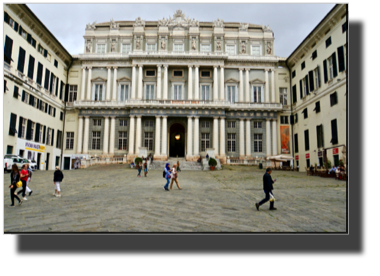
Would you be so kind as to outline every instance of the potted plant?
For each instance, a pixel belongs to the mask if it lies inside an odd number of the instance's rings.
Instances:
[[[142,163],[143,162],[142,158],[138,157],[135,158],[136,169],[140,168],[139,167],[139,163]]]
[[[214,170],[216,165],[217,165],[217,162],[214,158],[210,157],[209,160],[208,164],[209,164],[211,170],[213,171]]]

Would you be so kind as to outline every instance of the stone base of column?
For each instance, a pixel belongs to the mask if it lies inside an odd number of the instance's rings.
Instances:
[[[153,155],[153,162],[156,161],[166,161],[168,160],[168,156],[166,155]]]
[[[132,163],[135,157],[137,157],[137,154],[130,154],[132,155],[128,154],[127,157],[127,164],[128,164]]]
[[[239,160],[244,160],[246,156],[244,155],[239,155]]]
[[[190,156],[186,156],[186,161],[194,162],[198,162],[197,161],[200,157],[200,155],[196,156],[197,155],[194,155]]]
[[[224,155],[215,156],[217,157],[215,158],[219,159],[221,165],[222,164],[226,164],[227,162],[227,157]]]

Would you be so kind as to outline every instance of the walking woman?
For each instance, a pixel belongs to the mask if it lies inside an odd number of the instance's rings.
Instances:
[[[22,194],[23,200],[27,200],[26,195],[26,191],[27,181],[29,177],[29,171],[28,173],[26,164],[24,164],[20,173],[20,179],[22,182],[22,190],[17,192],[17,194],[23,193]]]
[[[137,177],[141,177],[142,164],[140,161],[138,164],[138,173]]]
[[[54,173],[54,179],[53,179],[55,186],[55,193],[53,195],[57,197],[61,197],[60,183],[61,183],[64,177],[63,173],[62,172],[59,168],[59,166],[56,166],[56,169]]]
[[[11,203],[10,207],[14,207],[14,198],[16,197],[18,200],[20,205],[22,204],[22,200],[20,199],[16,193],[16,189],[17,189],[16,183],[20,181],[20,174],[18,168],[16,164],[13,164],[12,166],[12,170],[10,175],[11,181],[11,185],[9,186],[10,190],[11,199]]]
[[[166,165],[164,169],[165,174],[165,178],[167,181],[166,185],[164,186],[164,190],[166,191],[170,191],[169,188],[169,184],[171,176],[170,164],[168,163],[166,163]]]
[[[147,177],[148,169],[148,165],[147,160],[145,160],[144,165],[144,176]]]
[[[173,183],[175,180],[178,189],[180,190],[182,189],[179,185],[177,178],[178,178],[178,173],[176,169],[177,165],[175,164],[174,163],[172,170],[172,175],[171,175],[172,177],[170,185],[170,190],[172,189]]]

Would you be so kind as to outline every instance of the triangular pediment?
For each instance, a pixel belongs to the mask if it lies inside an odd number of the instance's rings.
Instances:
[[[265,82],[264,81],[259,79],[256,79],[249,82],[252,84],[264,84]]]
[[[105,79],[101,77],[97,77],[90,80],[93,82],[107,82],[107,79]]]
[[[225,83],[239,83],[239,80],[232,78],[230,78],[226,80],[225,79]]]
[[[126,77],[122,77],[118,79],[117,78],[117,82],[129,82],[132,80],[130,78]]]

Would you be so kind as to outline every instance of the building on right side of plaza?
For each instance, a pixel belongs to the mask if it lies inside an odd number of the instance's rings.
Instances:
[[[291,76],[291,98],[292,114],[291,119],[293,138],[293,148],[296,166],[303,171],[311,165],[322,165],[329,159],[332,165],[338,165],[341,159],[346,165],[346,119],[347,89],[346,81],[347,77],[347,23],[346,19],[347,5],[336,5],[294,51],[287,59],[287,63]]]

